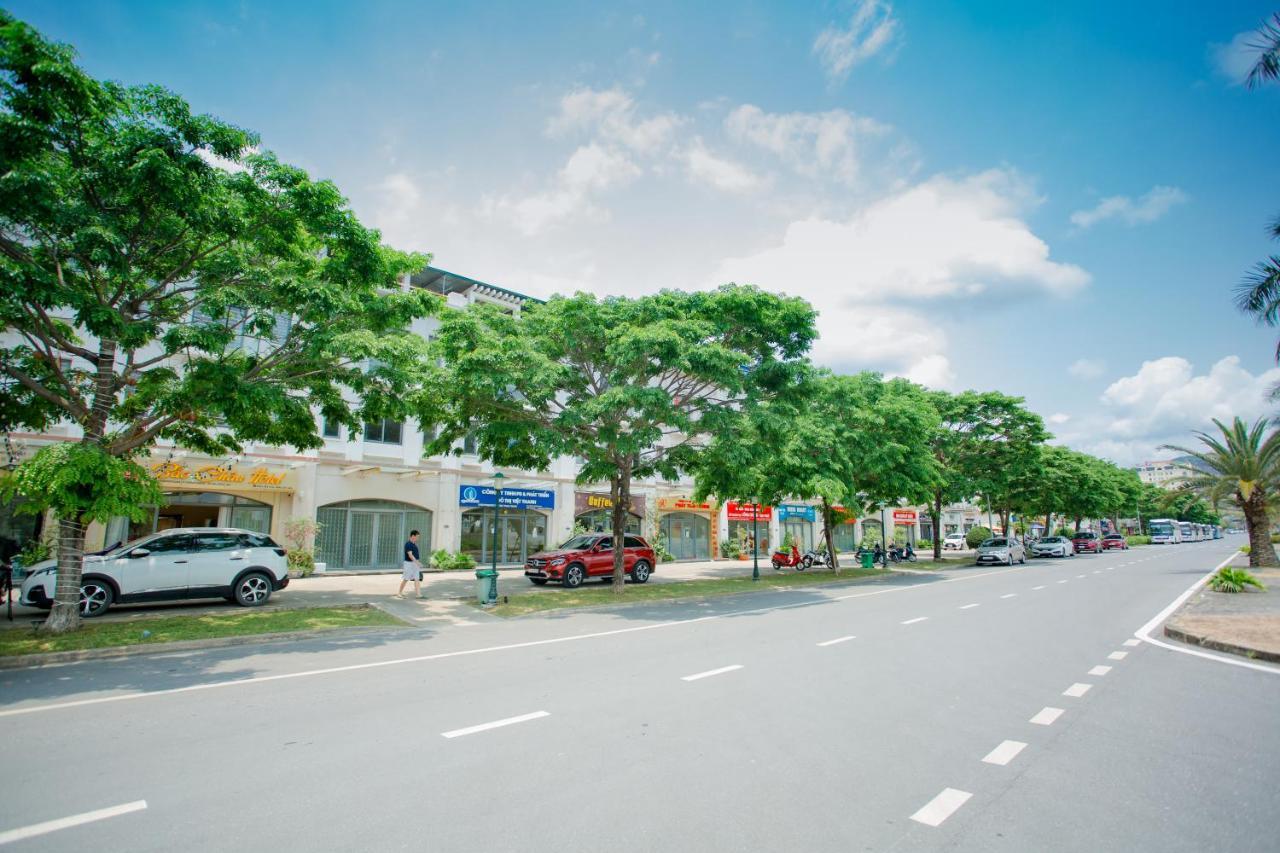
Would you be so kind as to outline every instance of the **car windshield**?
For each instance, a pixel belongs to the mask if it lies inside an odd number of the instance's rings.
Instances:
[[[987,540],[982,543],[982,547],[1003,547],[1007,545],[1007,540],[1003,538],[993,538]]]
[[[1053,536],[1052,537],[1048,537],[1041,540],[1041,544],[1057,544],[1062,542],[1061,537]]]
[[[1091,532],[1081,532],[1076,535],[1076,539],[1092,539],[1097,538],[1095,534]]]
[[[559,547],[563,550],[583,550],[591,547],[596,538],[594,535],[580,535],[570,539]]]
[[[1123,538],[1123,536],[1119,534],[1110,534],[1103,538],[1110,540],[1119,540]]]

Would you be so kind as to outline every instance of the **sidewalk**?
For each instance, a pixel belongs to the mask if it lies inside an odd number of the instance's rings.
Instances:
[[[1280,662],[1280,569],[1252,569],[1252,573],[1266,586],[1266,591],[1253,590],[1232,594],[1211,591],[1207,586],[1196,592],[1165,625],[1164,632],[1167,637],[1194,645],[1265,661]],[[1232,563],[1232,567],[1247,567],[1247,557],[1242,554]]]

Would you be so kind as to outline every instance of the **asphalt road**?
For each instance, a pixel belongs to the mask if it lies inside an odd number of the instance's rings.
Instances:
[[[0,721],[5,737],[0,843],[31,850],[239,850],[644,851],[657,850],[1274,851],[1280,834],[1280,668],[1229,664],[1136,641],[1133,634],[1241,543],[1229,540],[857,584],[419,631],[403,638],[368,637],[90,663],[0,674]]]

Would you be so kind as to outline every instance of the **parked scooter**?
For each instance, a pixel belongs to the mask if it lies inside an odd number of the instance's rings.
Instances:
[[[909,542],[904,548],[896,546],[896,545],[889,550],[889,558],[893,563],[902,562],[917,562],[917,556]]]
[[[775,570],[780,570],[785,567],[789,568],[793,567],[800,571],[807,567],[804,562],[804,557],[800,552],[798,548],[793,544],[790,549],[790,553],[780,550],[773,553],[771,557],[771,561],[772,565]]]
[[[824,550],[810,549],[802,556],[802,564],[797,569],[802,570],[813,566],[826,567],[830,567],[830,562],[828,552]]]

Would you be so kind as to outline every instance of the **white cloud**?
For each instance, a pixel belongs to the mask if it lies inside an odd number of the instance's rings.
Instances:
[[[767,113],[753,105],[745,104],[731,111],[725,120],[725,128],[730,137],[736,141],[753,145],[773,153],[796,172],[809,177],[835,179],[851,185],[860,174],[859,151],[864,138],[882,136],[892,130],[888,125],[838,109],[820,113]]]
[[[1096,359],[1080,358],[1068,367],[1068,373],[1078,378],[1085,379],[1097,378],[1105,373],[1106,369],[1106,362],[1101,359]]]
[[[801,288],[796,289],[820,309],[818,324],[820,336],[813,349],[813,358],[819,363],[834,369],[852,372],[869,369],[879,370],[890,375],[902,376],[930,387],[945,388],[953,386],[955,376],[946,352],[948,338],[942,327],[922,313],[894,306],[878,305],[859,305],[856,310],[843,309],[813,298]]]
[[[555,177],[550,188],[524,196],[504,196],[486,199],[480,207],[483,213],[505,219],[527,236],[536,235],[555,225],[577,218],[591,216],[598,219],[607,217],[607,212],[600,210],[593,202],[594,194],[629,183],[641,175],[641,169],[622,152],[593,143],[576,149]]]
[[[693,180],[730,193],[746,193],[760,188],[765,184],[765,180],[747,168],[735,162],[722,158],[708,150],[701,137],[696,137],[692,143],[684,149],[683,153],[689,177]]]
[[[676,130],[684,123],[685,119],[674,113],[668,112],[645,118],[640,118],[632,96],[617,87],[605,90],[579,88],[561,97],[558,113],[548,122],[547,133],[556,138],[579,134],[595,139],[624,146],[639,154],[656,155],[669,145]]]
[[[1216,43],[1209,45],[1210,56],[1217,71],[1234,84],[1243,85],[1250,71],[1259,58],[1261,51],[1257,46],[1258,34],[1256,30],[1249,30],[1235,35],[1230,42],[1225,44]]]
[[[1280,380],[1280,366],[1254,375],[1241,366],[1239,356],[1228,356],[1215,363],[1206,374],[1196,376],[1191,363],[1186,358],[1170,356],[1144,362],[1136,374],[1119,379],[1108,387],[1100,399],[1112,417],[1106,431],[1108,437],[1117,440],[1150,439],[1153,445],[1172,437],[1185,444],[1190,442],[1190,430],[1211,427],[1210,418],[1229,421],[1237,415],[1247,420],[1270,413],[1273,406],[1268,399],[1269,390]]]
[[[1091,277],[1078,266],[1049,260],[1049,247],[1017,216],[1035,201],[1028,185],[1012,172],[993,170],[959,180],[938,176],[874,202],[846,222],[812,218],[789,224],[780,245],[721,263],[716,279],[755,282],[771,288],[797,289],[827,305],[846,305],[852,302],[973,295],[994,289],[1025,289],[1067,296],[1086,286]]]
[[[1173,207],[1187,201],[1187,196],[1180,188],[1168,186],[1156,186],[1136,200],[1126,196],[1114,196],[1103,199],[1092,209],[1076,211],[1070,217],[1071,223],[1083,229],[1110,219],[1118,219],[1130,226],[1152,222],[1160,218]]]
[[[881,0],[858,0],[847,29],[831,24],[817,36],[812,48],[829,79],[834,83],[842,82],[853,68],[880,53],[892,45],[899,26],[891,5]]]
[[[1071,416],[1065,413],[1053,413],[1046,418],[1047,422],[1053,425],[1060,425],[1066,423],[1071,420]]]

